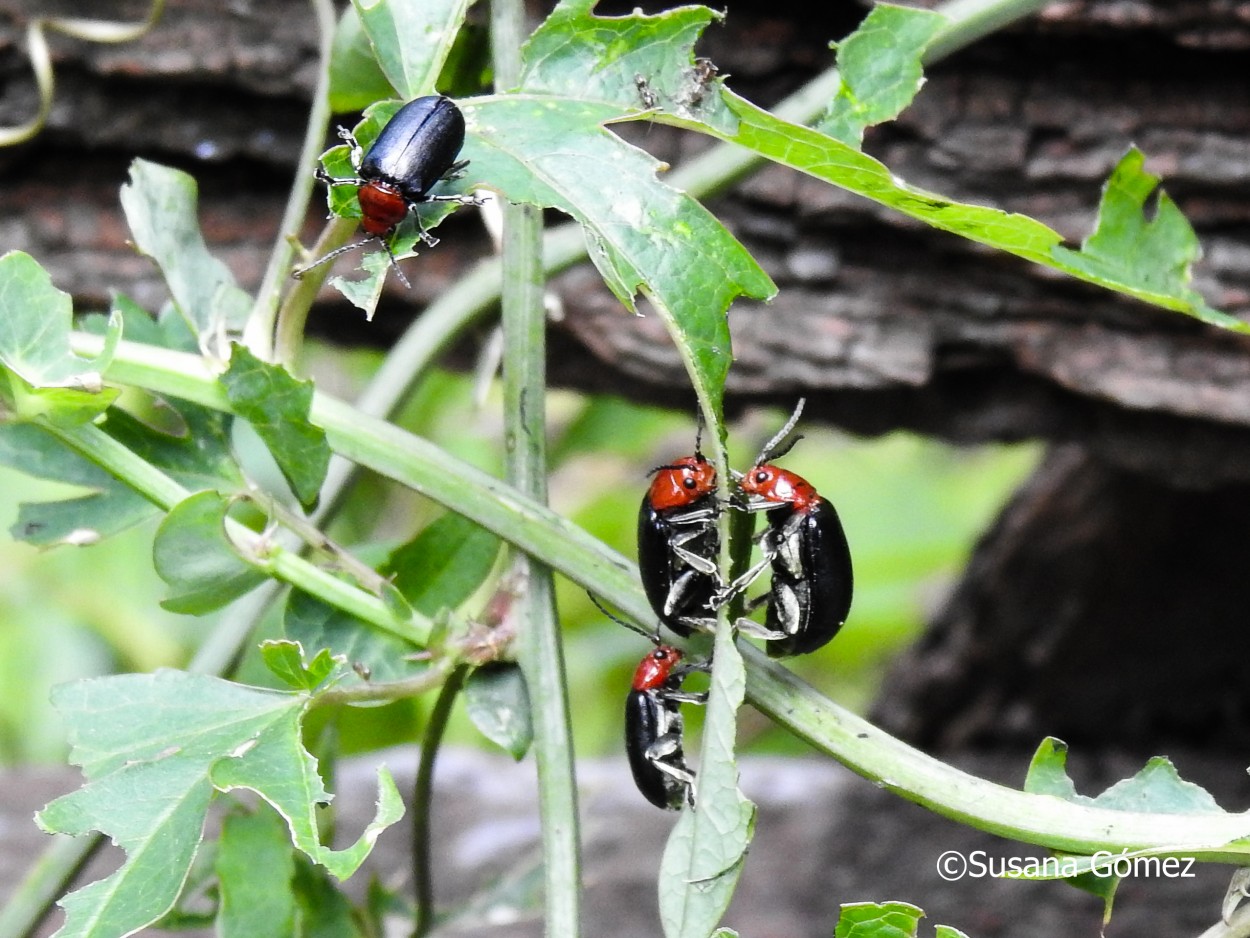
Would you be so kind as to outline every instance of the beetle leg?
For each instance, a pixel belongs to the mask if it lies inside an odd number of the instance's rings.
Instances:
[[[472,205],[479,206],[485,204],[486,199],[470,194],[463,195],[427,195],[421,200],[425,202],[450,202],[467,205]]]
[[[668,518],[668,524],[673,525],[691,525],[714,521],[718,513],[715,508],[701,508],[674,514]]]
[[[717,624],[716,619],[711,617],[684,616],[676,620],[682,625],[694,631],[705,632],[709,633],[714,632]]]
[[[667,691],[661,691],[662,698],[667,701],[700,705],[706,704],[708,697],[708,692],[689,692],[677,690]]]
[[[328,186],[345,185],[361,186],[366,184],[366,180],[354,177],[344,178],[331,177],[324,167],[318,166],[315,171],[315,178]]]
[[[675,733],[669,733],[660,737],[648,746],[645,756],[659,771],[682,784],[685,788],[687,803],[694,808],[694,789],[695,775],[687,766],[669,760],[678,753],[681,747],[681,737]]]
[[[673,675],[679,677],[684,680],[685,676],[691,673],[698,672],[706,673],[710,672],[712,666],[711,657],[702,661],[696,662],[685,662],[673,670]]]
[[[470,161],[467,159],[454,162],[440,178],[449,181],[459,178],[463,176],[465,168],[469,165]]]
[[[797,593],[788,583],[774,581],[771,594],[772,598],[772,608],[782,629],[782,636],[792,636],[797,634],[803,617],[803,605]]]
[[[718,591],[712,600],[718,608],[749,587],[771,563],[772,557],[766,554],[764,558]]]
[[[671,544],[671,548],[673,555],[681,559],[693,571],[719,579],[719,571],[715,562],[710,559],[690,551],[679,544],[675,537]]]
[[[803,520],[801,515],[794,515],[781,529],[769,532],[770,536],[764,548],[771,562],[788,573],[797,580],[803,579],[804,572],[802,559],[801,540],[798,533]]]
[[[665,600],[664,612],[665,616],[671,616],[678,607],[680,602],[694,584],[697,573],[694,569],[683,572],[673,583]]]
[[[739,633],[750,637],[765,640],[775,640],[788,637],[788,633],[770,629],[752,619],[743,617],[738,619],[734,624]]]
[[[352,166],[359,172],[360,167],[363,160],[363,149],[358,142],[349,128],[341,126],[338,129],[338,135],[350,148],[350,158]]]

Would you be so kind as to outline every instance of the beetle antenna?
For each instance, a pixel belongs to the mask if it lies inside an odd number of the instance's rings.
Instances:
[[[672,464],[665,464],[653,468],[647,472],[647,477],[651,476],[660,471],[670,470],[679,471],[690,467],[686,466]],[[697,455],[701,458],[701,454]]]
[[[696,442],[695,453],[696,457],[702,460],[701,441],[703,431],[705,428],[705,421],[703,413],[700,408],[696,413],[697,422],[696,423]]]
[[[796,444],[805,438],[804,434],[796,434],[785,442],[785,443],[774,451],[769,453],[767,457],[768,461],[774,461],[782,457],[792,450]]]
[[[797,443],[801,436],[792,440],[783,448],[779,448],[779,444],[790,434],[800,418],[806,402],[806,398],[800,398],[792,414],[785,424],[765,445],[756,459],[755,465],[760,465],[785,454]]]
[[[312,263],[302,268],[297,269],[292,273],[293,279],[302,279],[305,274],[338,256],[358,248],[365,244],[370,239],[366,239],[361,241],[349,244],[336,249],[324,255]]]
[[[386,240],[382,238],[378,238],[387,254],[391,265],[400,280],[406,289],[411,289],[411,284],[403,273],[399,266],[397,259]]]
[[[622,619],[609,611],[595,595],[588,590],[587,595],[600,612],[613,621],[649,639],[657,646],[661,644],[658,629],[653,633],[646,630],[631,622]]]
[[[411,288],[411,284],[405,276],[399,266],[396,258],[385,239],[370,237],[338,248],[324,255],[312,263],[302,268],[297,269],[291,274],[294,279],[302,279],[306,273],[343,254],[361,247],[374,240],[380,241],[397,275],[406,288]]]

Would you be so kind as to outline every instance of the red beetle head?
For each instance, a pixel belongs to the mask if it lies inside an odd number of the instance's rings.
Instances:
[[[716,469],[701,453],[679,459],[670,464],[657,468],[647,497],[652,507],[657,510],[664,510],[686,507],[715,491],[716,483]]]

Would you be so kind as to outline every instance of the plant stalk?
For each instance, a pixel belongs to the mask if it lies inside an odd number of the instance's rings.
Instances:
[[[551,938],[576,938],[580,933],[581,866],[578,803],[566,673],[555,600],[552,570],[533,555],[517,553],[518,571],[525,581],[516,605],[518,661],[526,682],[532,712],[544,862],[545,934]],[[546,336],[541,211],[535,206],[505,205],[503,209],[502,277],[503,366],[506,478],[519,492],[541,506],[547,504],[546,395]],[[519,82],[521,71],[520,51],[526,32],[524,0],[493,0],[491,7],[492,56],[497,90],[508,90]]]
[[[294,235],[301,228],[314,185],[317,155],[323,150],[330,117],[329,94],[330,58],[336,20],[332,0],[309,0],[318,27],[318,79],[313,94],[305,136],[298,159],[295,178],[288,198],[275,242],[245,330],[244,343],[257,357],[290,365],[298,351],[308,310],[321,281],[317,279],[292,291],[301,302],[283,304],[279,316],[279,300],[282,284],[289,278],[295,253]]]
[[[433,873],[431,839],[431,825],[434,771],[438,754],[454,703],[464,685],[469,672],[468,666],[462,665],[455,668],[447,677],[428,719],[421,747],[413,794],[412,851],[416,909],[412,938],[424,938],[432,928],[434,919]]]
[[[397,621],[382,600],[314,565],[277,543],[276,539],[259,535],[227,517],[224,531],[235,547],[240,559],[284,582],[294,585],[382,630],[411,641],[418,646],[424,645],[432,627],[429,619],[415,612],[408,621]],[[154,504],[167,511],[192,494],[177,482],[93,424],[70,428],[50,426],[45,428],[68,447],[130,486]]]
[[[1109,850],[1184,847],[1183,855],[1224,862],[1245,863],[1250,856],[1250,844],[1231,843],[1250,836],[1250,812],[1189,815],[1113,811],[1023,792],[976,778],[917,751],[832,702],[756,648],[742,643],[748,678],[747,699],[779,723],[866,778],[941,815],[1008,838],[1083,855]],[[581,529],[497,479],[455,458],[427,441],[319,393],[314,395],[312,420],[326,430],[331,447],[356,462],[421,493],[475,521],[589,589],[639,623],[654,626],[655,618],[640,588],[636,566]],[[212,374],[199,357],[121,341],[105,379],[187,399],[222,410],[230,409]],[[99,354],[102,338],[78,333],[74,335],[74,350],[85,355]]]

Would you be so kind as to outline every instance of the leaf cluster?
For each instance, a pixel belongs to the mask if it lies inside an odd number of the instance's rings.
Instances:
[[[599,595],[648,628],[656,626],[631,563],[547,506],[385,419],[399,401],[355,407],[315,389],[271,343],[305,316],[318,282],[287,289],[280,305],[247,294],[208,249],[197,226],[195,181],[178,171],[137,159],[120,197],[137,248],[161,269],[170,302],[151,314],[120,295],[107,316],[80,323],[36,260],[18,251],[0,258],[0,460],[25,472],[89,487],[91,495],[25,508],[14,535],[41,545],[98,540],[153,514],[162,516],[152,554],[173,611],[199,616],[255,597],[262,609],[281,593],[283,634],[259,652],[280,691],[191,671],[122,675],[73,683],[56,692],[86,784],[39,813],[49,832],[109,835],[128,852],[119,871],[64,898],[64,935],[127,935],[166,916],[190,915],[177,904],[212,856],[214,906],[221,934],[371,934],[393,896],[353,910],[324,878],[351,876],[404,806],[387,771],[380,772],[376,818],[348,848],[330,848],[318,812],[329,801],[308,719],[315,710],[408,699],[457,682],[467,670],[467,709],[486,735],[518,758],[531,746],[530,705],[545,692],[514,666],[516,622],[527,592],[500,559],[502,542]],[[661,164],[611,131],[615,122],[653,120],[705,135],[865,197],[934,227],[1142,300],[1242,332],[1246,325],[1208,306],[1189,283],[1198,241],[1134,149],[1112,171],[1093,233],[1077,248],[1038,221],[911,187],[860,148],[865,129],[897,114],[920,88],[925,50],[964,27],[942,14],[881,5],[838,48],[837,79],[809,124],[764,109],[735,94],[693,50],[715,12],[693,5],[653,15],[595,16],[593,0],[563,0],[526,42],[516,86],[462,97],[469,170],[445,191],[489,191],[505,202],[559,211],[574,221],[578,247],[552,237],[548,270],[585,255],[626,310],[659,316],[684,361],[707,428],[708,453],[728,482],[721,400],[733,356],[726,314],[736,297],[767,299],[777,291],[765,270],[694,196],[661,180]],[[1076,796],[1062,771],[1061,749],[1043,747],[1022,793],[966,777],[845,713],[737,637],[721,615],[701,744],[697,810],[682,811],[660,867],[659,905],[667,936],[715,934],[749,850],[756,814],[737,786],[735,715],[745,699],[791,730],[898,794],[985,829],[1088,857],[1104,847],[1245,863],[1250,820],[1225,813],[1161,763],[1094,801]],[[463,46],[467,0],[357,4],[339,28],[330,99],[355,105],[389,88],[354,133],[366,146],[402,101],[441,87],[466,87],[480,60]],[[365,559],[323,533],[346,477],[332,473],[333,455],[397,481],[450,510],[405,543]],[[920,910],[901,904],[846,907],[836,935],[914,935]],[[214,847],[201,847],[209,803],[233,790],[253,791],[268,807],[231,812]],[[379,254],[363,281],[339,288],[370,311],[388,270]],[[240,449],[245,424],[278,472],[271,485]],[[359,212],[351,194],[331,191],[330,210],[350,221]],[[468,308],[434,341],[445,342],[478,313]],[[344,176],[343,147],[323,156],[330,173]],[[391,246],[401,256],[416,242],[412,225]],[[421,226],[435,228],[443,210],[421,214]]]

